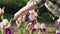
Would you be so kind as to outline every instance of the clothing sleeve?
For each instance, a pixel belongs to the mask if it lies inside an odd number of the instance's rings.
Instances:
[[[33,0],[33,2],[39,6],[43,5],[46,1],[47,0]]]

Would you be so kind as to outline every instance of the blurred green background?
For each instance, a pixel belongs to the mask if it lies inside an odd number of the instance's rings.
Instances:
[[[24,4],[26,4],[28,0],[0,0],[0,7],[4,7],[3,6],[5,7],[5,12],[8,13],[14,13],[24,6],[26,5]]]
[[[15,13],[24,6],[26,5],[26,3],[30,0],[0,0],[0,5],[1,9],[3,7],[5,7],[5,14],[10,14],[14,15],[14,13]],[[43,18],[38,19],[38,21],[49,22],[53,22],[52,18],[49,16],[49,13],[45,6],[42,7],[38,9],[40,9],[38,13],[39,16]],[[10,16],[5,16],[8,17],[10,18]],[[12,15],[12,17],[13,17],[13,16]]]

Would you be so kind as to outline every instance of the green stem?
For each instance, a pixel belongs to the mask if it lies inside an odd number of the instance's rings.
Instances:
[[[2,13],[1,17],[2,21],[4,19],[4,15]]]

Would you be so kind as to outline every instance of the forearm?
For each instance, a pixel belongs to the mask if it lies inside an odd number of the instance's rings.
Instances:
[[[17,12],[14,16],[14,18],[15,20],[19,18],[19,17],[24,15],[29,11],[37,8],[45,3],[45,0],[34,0],[32,1],[25,6]]]
[[[21,9],[19,13],[20,14],[22,15],[23,12],[23,14],[29,11],[37,8],[42,6],[42,4],[43,6],[46,0],[31,0],[33,1],[30,0],[30,2],[28,2],[26,6]]]
[[[25,6],[16,13],[18,16],[22,15],[31,10],[34,9],[38,8],[38,6],[32,2],[31,3]]]

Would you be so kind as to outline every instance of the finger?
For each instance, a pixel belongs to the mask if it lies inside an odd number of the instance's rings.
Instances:
[[[16,20],[16,18],[17,14],[14,14],[14,20]]]
[[[14,20],[17,20],[16,16],[15,18],[14,16]]]
[[[17,20],[19,16],[17,13],[14,15],[14,19]]]

